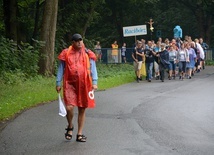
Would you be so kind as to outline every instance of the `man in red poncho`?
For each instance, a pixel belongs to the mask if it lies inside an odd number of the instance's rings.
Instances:
[[[97,90],[97,81],[98,79],[96,67],[96,55],[92,51],[85,48],[82,38],[81,34],[74,34],[71,38],[72,45],[67,49],[63,50],[58,57],[60,61],[58,69],[56,84],[56,89],[59,94],[61,87],[61,82],[63,77],[63,94],[67,112],[67,116],[68,125],[66,129],[65,137],[68,141],[72,139],[72,132],[74,128],[72,122],[74,114],[73,110],[76,105],[78,108],[78,131],[76,141],[81,142],[86,142],[87,137],[82,134],[83,129],[85,120],[85,112],[86,108],[95,108],[94,94],[93,93],[96,88]]]

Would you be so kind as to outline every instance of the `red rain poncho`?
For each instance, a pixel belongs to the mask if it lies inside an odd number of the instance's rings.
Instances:
[[[59,60],[65,61],[65,65],[63,81],[63,91],[64,101],[66,105],[70,105],[87,108],[91,108],[95,107],[95,103],[94,99],[89,98],[89,94],[88,96],[89,91],[92,91],[92,81],[90,67],[90,63],[89,58],[96,60],[96,56],[95,55],[92,51],[88,50],[86,54],[86,50],[84,44],[81,49],[76,50],[75,48],[71,46],[67,49],[63,50],[58,57]]]

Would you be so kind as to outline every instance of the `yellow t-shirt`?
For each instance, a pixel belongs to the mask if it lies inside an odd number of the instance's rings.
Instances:
[[[118,56],[118,45],[116,44],[112,44],[112,55],[116,56],[117,54]]]

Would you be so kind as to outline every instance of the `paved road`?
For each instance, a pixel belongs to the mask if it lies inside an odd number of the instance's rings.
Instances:
[[[132,83],[103,91],[96,92],[97,108],[87,110],[87,118],[84,130],[84,133],[88,138],[86,143],[76,143],[75,138],[70,141],[64,140],[64,135],[66,124],[66,119],[58,115],[58,105],[57,101],[45,104],[31,109],[24,112],[15,119],[7,124],[0,134],[0,155],[6,154],[17,155],[21,154],[32,155],[59,155],[63,154],[76,155],[214,155],[214,68],[214,67],[208,67],[200,73],[196,74],[191,80],[187,79],[183,81],[175,80],[167,80],[163,83],[159,81],[154,80],[150,83],[144,81],[140,83]],[[77,113],[75,110],[74,135],[77,133],[77,126],[76,119]]]

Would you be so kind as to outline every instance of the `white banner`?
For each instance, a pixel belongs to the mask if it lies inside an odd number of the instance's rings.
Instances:
[[[147,33],[147,29],[146,25],[137,25],[139,26],[135,26],[123,27],[123,35],[124,37],[133,36],[142,35],[146,35]]]

